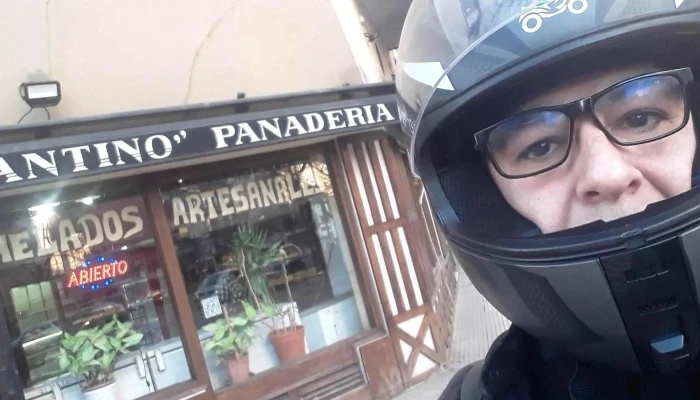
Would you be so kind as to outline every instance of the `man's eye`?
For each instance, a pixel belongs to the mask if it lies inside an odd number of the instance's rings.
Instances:
[[[643,131],[654,128],[666,117],[658,111],[651,111],[653,110],[645,111],[636,110],[633,112],[629,113],[622,118],[619,124],[620,128],[625,129],[639,130]]]
[[[555,151],[559,144],[549,141],[539,141],[529,146],[522,152],[520,154],[518,158],[521,160],[534,160],[541,159],[545,157]]]

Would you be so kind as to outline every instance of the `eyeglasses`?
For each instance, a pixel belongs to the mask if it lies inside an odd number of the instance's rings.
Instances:
[[[513,179],[529,177],[554,169],[564,163],[570,153],[575,119],[584,114],[592,115],[594,123],[614,143],[621,146],[631,146],[655,141],[671,135],[682,129],[688,122],[690,113],[687,98],[687,87],[694,81],[690,67],[647,74],[625,80],[591,96],[567,104],[530,110],[512,116],[475,134],[475,147],[489,158],[497,171],[505,178]]]

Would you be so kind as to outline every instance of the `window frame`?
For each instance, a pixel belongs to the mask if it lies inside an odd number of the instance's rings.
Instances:
[[[166,258],[166,253],[163,248],[169,240],[164,240],[158,226],[159,212],[163,212],[159,192],[152,193],[150,180],[148,175],[137,176],[66,187],[52,188],[9,196],[2,199],[5,213],[11,213],[26,210],[29,203],[40,204],[48,199],[74,199],[99,194],[115,200],[131,197],[141,199],[144,204],[144,224],[149,224],[156,242],[156,247],[162,266],[163,275],[172,301],[173,312],[176,316],[183,348],[192,379],[162,389],[141,398],[143,400],[163,400],[182,397],[199,400],[212,400],[215,394],[211,391],[208,373],[202,352],[193,351],[192,333],[197,340],[195,348],[200,349],[196,330],[188,329],[188,326],[194,327],[194,323],[186,296],[184,285],[177,265],[173,266]],[[16,367],[14,355],[10,350],[5,359],[0,360],[0,365],[9,365]],[[9,298],[9,292],[7,298],[0,299],[4,309]],[[17,385],[24,391],[17,376]],[[153,202],[155,197],[158,203],[156,208]],[[6,323],[3,315],[0,323]],[[173,268],[177,268],[177,274],[173,273]],[[168,229],[167,234],[169,239],[170,234]]]
[[[364,249],[363,241],[347,177],[336,140],[304,146],[292,146],[272,152],[229,159],[195,166],[189,166],[133,176],[64,187],[58,185],[3,197],[3,208],[8,212],[23,210],[28,202],[39,203],[48,198],[77,198],[99,194],[108,197],[141,196],[145,204],[145,217],[149,219],[163,268],[164,276],[172,300],[173,310],[176,314],[181,339],[192,377],[190,381],[177,384],[146,396],[144,400],[161,400],[186,397],[192,399],[225,399],[242,398],[253,393],[283,393],[324,374],[334,365],[361,362],[357,349],[360,344],[387,335],[388,331],[383,322],[382,310],[368,263],[357,249]],[[369,323],[369,327],[359,334],[333,344],[309,354],[293,364],[279,366],[250,379],[246,383],[228,387],[215,393],[212,389],[208,371],[188,298],[160,190],[161,186],[180,179],[203,178],[210,180],[222,179],[242,170],[280,163],[295,161],[316,154],[322,155],[328,168],[335,199],[340,215],[340,225],[345,233],[353,266]],[[16,364],[11,353],[7,359],[11,366]]]
[[[215,393],[217,399],[227,399],[248,398],[255,393],[275,393],[282,394],[298,385],[300,381],[289,378],[301,371],[305,378],[322,375],[333,365],[359,361],[356,351],[357,344],[374,337],[388,333],[387,328],[382,326],[381,305],[377,296],[371,292],[374,282],[368,265],[358,255],[362,240],[359,226],[351,223],[356,212],[353,207],[346,175],[337,149],[336,140],[299,147],[293,147],[263,154],[225,160],[214,163],[172,169],[151,174],[148,189],[149,202],[158,200],[152,207],[161,209],[154,212],[154,218],[159,219],[157,234],[163,228],[167,233],[161,242],[160,235],[157,239],[167,254],[168,264],[174,265],[177,274],[182,278],[181,272],[160,191],[161,187],[167,187],[180,179],[187,180],[201,178],[208,181],[228,178],[243,170],[296,161],[310,156],[319,154],[323,156],[328,168],[335,200],[339,210],[341,226],[346,235],[354,272],[356,275],[369,324],[367,328],[359,334],[330,345],[311,353],[291,364],[278,366],[235,386],[228,386]],[[203,360],[203,352],[197,336],[192,351],[199,352]],[[187,295],[183,282],[180,295],[186,299]],[[204,363],[203,367],[208,382],[209,376]],[[193,319],[190,327],[195,328]]]

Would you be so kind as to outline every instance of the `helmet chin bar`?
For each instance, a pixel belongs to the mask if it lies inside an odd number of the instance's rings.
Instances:
[[[638,373],[668,373],[687,367],[697,357],[700,350],[700,320],[698,304],[700,281],[700,226],[696,226],[643,247],[617,252],[601,258],[589,258],[566,262],[535,262],[527,263],[481,256],[452,241],[453,254],[479,292],[510,321],[539,339],[549,342],[584,362],[603,365]]]
[[[673,237],[645,247],[601,258],[600,263],[606,276],[639,363],[640,371],[651,373],[666,373],[681,369],[689,364],[696,356],[700,347],[700,324],[695,290],[691,278],[698,274],[686,259],[684,252],[683,238]],[[689,246],[697,247],[700,243],[697,239],[692,241],[687,235],[700,236],[698,233],[688,232],[685,239]],[[694,259],[697,264],[700,260]]]

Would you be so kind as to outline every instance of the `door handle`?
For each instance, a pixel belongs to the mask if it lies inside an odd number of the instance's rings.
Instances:
[[[133,357],[136,364],[139,376],[139,377],[143,379],[146,378],[146,373],[145,366],[143,360],[140,356]]]
[[[54,400],[64,400],[60,386],[57,384],[53,384],[52,387],[52,391],[54,398]]]
[[[161,350],[156,350],[155,353],[155,358],[157,366],[157,368],[159,372],[163,372],[166,370],[166,366],[163,354],[162,354]]]

